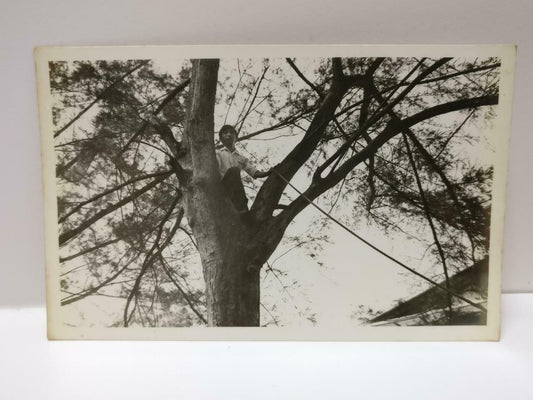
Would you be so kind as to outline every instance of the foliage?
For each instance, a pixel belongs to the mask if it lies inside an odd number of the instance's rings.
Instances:
[[[179,143],[184,131],[190,62],[179,61],[171,68],[156,60],[88,61],[50,62],[50,87],[55,103],[52,111],[55,133],[62,272],[61,287],[65,305],[93,296],[113,296],[130,304],[124,311],[131,323],[146,326],[187,326],[205,323],[202,272],[195,243],[180,205],[180,181],[171,169],[169,142],[143,118],[156,112],[170,128]],[[425,246],[434,266],[442,264],[441,246],[449,269],[459,271],[487,254],[492,167],[478,152],[488,147],[483,133],[495,111],[472,101],[472,105],[428,118],[410,127],[420,146],[411,140],[412,162],[402,135],[394,135],[315,200],[352,228],[365,223],[379,227],[385,234],[416,239]],[[418,75],[439,60],[407,58],[353,58],[342,60],[343,73],[348,76],[362,76],[375,66],[371,82],[382,101],[368,87],[355,85],[345,92],[335,113],[295,180],[302,186],[311,183],[321,167],[323,176],[334,176],[391,125],[442,104],[498,95],[498,59],[451,59],[410,87]],[[303,138],[333,84],[331,59],[275,59],[225,60],[219,76],[216,123],[233,123],[240,131],[239,148],[260,165],[275,165]],[[327,242],[327,235],[316,232],[305,240],[315,246],[306,250],[313,260]],[[279,248],[301,247],[302,237],[287,235]],[[253,198],[262,184],[245,179],[249,196]],[[290,204],[297,195],[286,190],[279,204]],[[277,324],[275,303],[263,321]],[[316,317],[311,309],[305,318],[316,324]],[[318,229],[325,222],[319,220],[310,223]],[[433,236],[427,218],[434,220]],[[396,102],[387,113],[387,103]],[[413,167],[422,183],[421,191]],[[270,275],[277,271],[270,265]]]

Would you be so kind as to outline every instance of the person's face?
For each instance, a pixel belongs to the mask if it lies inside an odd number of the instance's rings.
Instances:
[[[227,130],[220,134],[220,139],[224,146],[228,147],[230,149],[234,147],[236,140],[236,134],[234,130]]]

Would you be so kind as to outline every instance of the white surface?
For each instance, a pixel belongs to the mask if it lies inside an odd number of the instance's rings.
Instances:
[[[229,0],[223,2],[158,0],[149,2],[139,0],[93,1],[48,0],[44,2],[18,1],[4,1],[0,18],[0,85],[1,91],[0,118],[2,122],[0,150],[0,180],[3,186],[0,201],[0,306],[44,305],[44,255],[40,152],[32,47],[39,45],[109,45],[134,44],[333,43],[517,43],[519,47],[511,154],[503,285],[504,291],[533,291],[533,270],[530,259],[531,227],[533,223],[533,209],[530,205],[533,197],[533,136],[530,131],[530,117],[532,106],[533,76],[529,71],[533,61],[533,34],[530,21],[533,14],[533,2],[525,0],[506,2],[500,0],[396,1],[375,0],[371,1],[338,0],[334,2],[273,0],[260,2]]]
[[[533,398],[531,379],[533,375],[533,342],[530,337],[533,327],[533,294],[503,295],[503,326],[501,342],[457,343],[305,343],[259,342],[255,343],[231,342],[48,342],[45,337],[45,316],[43,308],[0,310],[0,398],[6,399],[157,399],[325,399],[348,398],[377,399],[481,399],[485,400],[502,399],[524,400]]]

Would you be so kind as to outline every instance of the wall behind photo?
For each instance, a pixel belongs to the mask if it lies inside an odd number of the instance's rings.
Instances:
[[[37,100],[34,69],[33,47],[44,45],[120,45],[215,44],[518,44],[518,51],[506,215],[503,285],[503,292],[533,292],[533,274],[529,252],[531,244],[530,228],[533,224],[533,209],[530,205],[533,194],[533,136],[530,131],[529,117],[532,109],[533,76],[526,71],[533,62],[533,31],[530,24],[533,2],[518,0],[508,3],[494,0],[404,1],[381,0],[367,1],[340,0],[333,3],[277,0],[256,2],[233,0],[214,2],[204,0],[190,1],[95,1],[89,2],[53,0],[34,2],[21,0],[5,3],[0,18],[0,71],[1,105],[0,180],[2,189],[0,197],[0,307],[42,306],[45,302],[45,279],[42,191]]]

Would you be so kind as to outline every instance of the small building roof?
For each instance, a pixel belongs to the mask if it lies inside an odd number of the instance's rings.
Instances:
[[[431,312],[433,316],[438,315],[438,311],[441,311],[448,307],[448,293],[438,287],[434,286],[408,300],[402,302],[393,308],[382,313],[369,322],[374,324],[386,321],[400,319],[403,321],[410,319],[406,317],[416,318],[416,316],[425,315]],[[488,276],[488,256],[449,278],[450,290],[462,295],[470,300],[481,301],[486,298],[487,294]],[[460,311],[456,322],[450,324],[483,324],[482,318],[486,320],[486,313],[482,313],[473,307],[468,305],[463,301],[459,299],[453,299],[454,308]],[[446,282],[439,282],[444,286]]]

